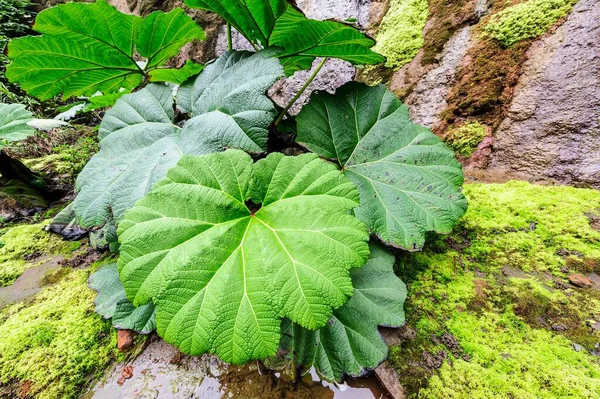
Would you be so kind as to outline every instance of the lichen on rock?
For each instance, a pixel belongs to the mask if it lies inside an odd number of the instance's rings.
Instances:
[[[427,0],[391,0],[388,12],[383,19],[377,37],[377,43],[374,50],[387,57],[386,66],[390,68],[397,69],[414,58],[422,46],[424,41],[422,32],[426,22],[428,14],[428,5]]]

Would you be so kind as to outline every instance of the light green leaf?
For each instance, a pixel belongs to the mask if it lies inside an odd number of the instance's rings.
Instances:
[[[86,102],[83,111],[87,112],[102,108],[106,108],[114,106],[117,100],[125,95],[129,94],[131,90],[124,90],[119,92],[110,94],[89,97]]]
[[[150,70],[163,65],[170,59],[178,54],[180,49],[187,43],[196,40],[203,40],[205,35],[201,27],[180,8],[175,8],[171,12],[167,13],[156,11],[145,18],[140,27],[137,43],[137,49],[141,56],[145,57],[147,61],[146,69]]]
[[[36,130],[26,124],[33,120],[33,114],[27,110],[25,106],[20,104],[6,104],[0,103],[0,141],[5,141],[7,142],[23,140],[35,133]]]
[[[377,64],[385,61],[384,57],[369,49],[376,43],[353,27],[340,22],[311,20],[284,0],[257,1],[237,0],[185,0],[187,6],[209,10],[220,15],[257,48],[278,47],[284,49],[279,55],[288,75],[297,70],[310,68],[315,57],[328,57],[337,58],[348,61],[354,64]]]
[[[115,93],[122,89],[133,89],[141,84],[146,72],[136,64],[135,50],[150,58],[146,70],[154,69],[176,54],[182,45],[192,40],[205,38],[202,30],[179,8],[167,14],[160,12],[153,13],[144,20],[139,17],[121,13],[104,0],[99,0],[94,3],[67,3],[41,11],[36,19],[34,30],[43,35],[25,37],[12,40],[9,45],[9,56],[12,61],[7,68],[6,76],[12,83],[19,83],[28,94],[44,100],[62,93],[64,98],[75,96],[90,96],[99,91],[105,94]]]
[[[286,317],[307,328],[315,329],[324,326],[334,309],[344,304],[352,291],[349,270],[364,264],[368,255],[368,235],[362,224],[347,212],[357,205],[358,195],[355,187],[332,165],[311,154],[288,158],[275,152],[254,165],[250,156],[240,151],[230,150],[201,157],[185,156],[151,192],[127,213],[119,228],[121,247],[119,270],[129,298],[138,306],[153,301],[157,304],[157,327],[162,337],[188,354],[216,353],[223,361],[241,363],[274,355],[279,343],[281,318]]]
[[[288,5],[285,0],[253,1],[243,0],[185,0],[185,4],[190,7],[205,9],[217,13],[233,26],[240,33],[258,46],[267,47],[277,19],[286,11]]]
[[[193,104],[192,118],[181,129],[173,123],[174,113],[172,89],[164,85],[153,84],[138,92],[122,97],[114,108],[107,112],[100,127],[99,135],[101,149],[89,162],[79,176],[76,187],[79,193],[74,202],[74,207],[80,224],[85,227],[101,226],[111,218],[118,223],[128,209],[148,192],[156,182],[164,177],[168,169],[176,164],[182,154],[200,155],[232,148],[258,153],[265,151],[268,134],[268,127],[274,119],[276,112],[272,103],[265,93],[284,72],[277,58],[267,58],[265,53],[243,53],[231,52],[222,56],[199,76],[190,90],[189,102]]]
[[[306,370],[314,367],[320,376],[327,380],[341,382],[346,375],[357,377],[363,376],[369,369],[374,369],[387,358],[388,349],[378,330],[378,326],[399,327],[405,323],[404,304],[407,294],[406,286],[394,273],[393,269],[395,258],[389,251],[376,244],[370,244],[371,254],[365,266],[351,271],[354,292],[352,297],[345,305],[334,311],[332,317],[326,326],[316,331],[311,331],[291,323],[285,323],[283,329],[283,349],[293,352],[297,364],[304,366]]]
[[[154,70],[149,73],[150,81],[155,82],[171,82],[179,84],[183,83],[192,77],[197,75],[204,69],[204,65],[198,64],[190,60],[188,60],[181,69],[173,68],[159,68]]]
[[[297,142],[324,157],[337,159],[345,174],[357,185],[361,195],[361,206],[355,210],[356,215],[383,241],[390,245],[414,251],[423,247],[426,232],[449,233],[454,225],[466,211],[467,203],[460,190],[464,178],[461,166],[452,152],[443,144],[441,140],[427,129],[410,121],[407,107],[401,104],[384,86],[370,87],[356,83],[349,83],[338,90],[336,96],[325,93],[317,94],[297,117],[298,127]]]
[[[155,330],[155,307],[152,303],[136,308],[135,308],[127,298],[122,284],[120,280],[116,264],[110,264],[103,267],[90,276],[88,283],[91,289],[95,290],[98,294],[94,302],[96,312],[107,319],[112,319],[114,326],[119,329],[127,329],[136,331],[142,334],[148,334]]]

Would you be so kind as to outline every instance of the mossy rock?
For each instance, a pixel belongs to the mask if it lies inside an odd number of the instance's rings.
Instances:
[[[570,13],[577,0],[528,0],[504,9],[491,17],[489,21],[482,29],[483,36],[487,38],[492,38],[507,47],[524,40],[537,38],[545,33],[559,20]]]
[[[420,49],[423,45],[424,40],[422,32],[428,17],[428,4],[427,0],[390,0],[389,9],[382,22],[377,37],[377,43],[374,50],[385,56],[387,60],[385,65],[389,68],[396,69],[411,61],[417,54]]]

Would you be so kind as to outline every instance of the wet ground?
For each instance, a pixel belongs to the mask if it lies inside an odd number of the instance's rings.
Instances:
[[[313,373],[304,377],[300,383],[285,382],[278,373],[261,372],[257,363],[241,367],[227,367],[212,356],[194,357],[181,356],[175,348],[160,340],[154,340],[135,360],[115,365],[99,383],[83,398],[88,399],[112,399],[117,398],[140,399],[181,399],[185,398],[218,399],[222,398],[241,399],[275,399],[284,398],[315,399],[389,399],[383,389],[374,377],[360,379],[338,386],[322,381]]]
[[[0,308],[10,304],[22,301],[32,297],[40,291],[47,282],[47,277],[61,268],[60,261],[63,257],[54,257],[38,261],[39,265],[25,270],[21,276],[11,286],[0,287]]]

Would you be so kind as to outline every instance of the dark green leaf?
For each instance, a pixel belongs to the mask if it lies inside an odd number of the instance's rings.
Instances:
[[[185,0],[187,6],[210,10],[221,16],[253,44],[257,48],[278,47],[284,50],[277,56],[281,57],[287,75],[301,69],[308,69],[316,57],[329,57],[342,59],[358,65],[367,64],[377,64],[385,61],[384,57],[374,52],[370,48],[376,43],[353,27],[340,22],[311,20],[284,0],[257,1],[235,0]]]
[[[105,94],[116,93],[123,89],[132,89],[140,85],[148,70],[155,69],[177,53],[182,45],[190,41],[204,38],[204,32],[179,8],[169,13],[155,12],[145,19],[121,13],[104,0],[99,0],[94,3],[68,3],[44,10],[37,17],[34,30],[43,35],[25,37],[13,40],[9,43],[9,56],[12,61],[7,68],[6,76],[11,82],[18,83],[29,94],[44,100],[62,93],[65,98],[76,96],[90,96],[99,91]],[[136,50],[149,58],[145,70],[138,65],[135,58]]]
[[[311,331],[289,322],[283,325],[283,348],[291,351],[298,365],[304,366],[306,370],[314,366],[320,376],[328,380],[341,382],[345,374],[354,377],[361,377],[370,369],[374,369],[387,358],[388,349],[378,330],[378,326],[399,327],[405,323],[404,304],[407,294],[406,286],[394,273],[393,269],[395,258],[389,251],[376,244],[371,244],[371,256],[364,267],[351,270],[351,274],[354,290],[352,298],[340,308],[334,311],[332,317],[326,326],[316,331]]]
[[[297,117],[298,127],[297,142],[324,157],[336,159],[346,174],[358,187],[361,194],[361,206],[355,210],[356,215],[378,236],[386,243],[409,250],[418,250],[423,246],[426,231],[449,233],[466,211],[467,203],[460,190],[464,178],[461,166],[452,152],[429,129],[411,122],[407,107],[403,105],[383,86],[371,87],[356,83],[349,83],[338,90],[337,94],[320,93],[313,97]]]
[[[171,12],[167,13],[156,11],[147,16],[141,24],[137,41],[137,50],[141,55],[147,59],[146,69],[150,70],[163,65],[170,59],[178,54],[180,49],[187,43],[196,40],[201,40],[205,38],[203,30],[180,8],[175,8]]]

